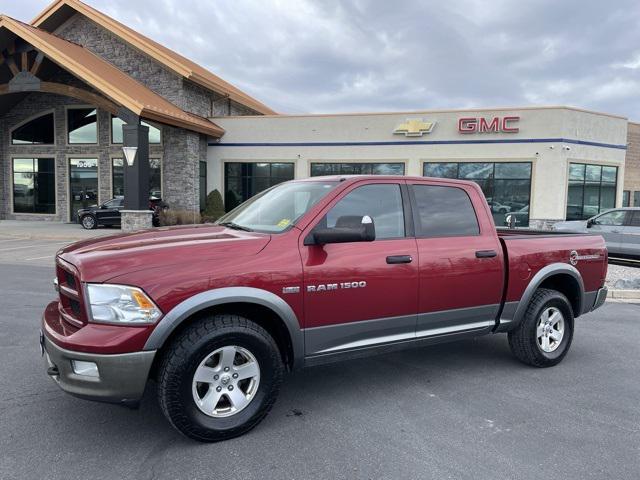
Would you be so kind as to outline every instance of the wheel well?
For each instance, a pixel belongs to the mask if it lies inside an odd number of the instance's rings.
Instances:
[[[266,330],[274,339],[279,349],[283,362],[288,369],[292,369],[294,358],[293,351],[293,347],[290,335],[284,321],[274,311],[267,307],[258,304],[246,303],[227,303],[206,308],[197,312],[183,321],[175,328],[164,342],[155,358],[150,375],[154,379],[156,376],[158,367],[161,362],[163,352],[168,345],[184,330],[205,316],[221,314],[230,314],[239,315],[247,318],[256,323]]]
[[[545,288],[555,290],[565,295],[571,304],[574,315],[574,317],[578,317],[581,313],[581,292],[579,283],[572,275],[568,274],[559,273],[546,278],[539,286],[539,288]]]

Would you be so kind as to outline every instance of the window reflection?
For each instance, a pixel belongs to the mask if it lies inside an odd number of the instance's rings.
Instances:
[[[23,159],[15,158],[13,161],[13,205],[15,213],[34,213],[55,214],[55,179],[54,158],[33,158]]]
[[[268,163],[264,162],[256,163],[245,163],[233,162],[231,163],[225,163],[225,190],[224,195],[225,211],[229,211],[258,193],[284,181],[292,180],[294,177],[294,163],[286,163],[280,162]]]
[[[566,216],[567,220],[579,220],[589,218],[601,212],[615,207],[617,183],[617,167],[571,163],[569,169],[569,183]]]
[[[311,163],[311,176],[338,175],[404,175],[405,169],[404,163]]]
[[[149,174],[149,193],[150,197],[162,198],[161,163],[161,158],[149,158],[149,165],[150,169]],[[114,158],[112,161],[112,195],[115,197],[124,195],[124,159],[120,158]]]
[[[472,180],[480,186],[490,206],[495,224],[499,226],[506,226],[506,216],[511,214],[516,216],[516,226],[529,226],[529,211],[531,184],[531,163],[526,162],[429,162],[424,164],[423,173],[426,176],[444,178],[454,178]]]
[[[98,135],[97,130],[97,111],[93,108],[69,108],[67,112],[68,144],[96,144]]]

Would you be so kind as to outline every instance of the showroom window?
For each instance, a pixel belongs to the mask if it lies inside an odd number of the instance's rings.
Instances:
[[[373,220],[375,228],[376,239],[400,238],[405,236],[405,229],[402,199],[399,184],[373,184],[356,188],[349,193],[332,208],[321,222],[322,227],[333,228],[341,217],[357,217],[370,216]]]
[[[404,163],[311,163],[311,176],[336,175],[354,175],[358,174],[369,175],[404,175],[405,169]]]
[[[623,192],[622,207],[629,207],[630,205],[630,196],[631,192],[626,190]]]
[[[569,167],[569,183],[566,216],[567,220],[580,220],[589,218],[601,212],[615,207],[617,180],[617,167],[571,163]]]
[[[225,181],[224,194],[225,210],[229,211],[258,193],[279,183],[294,179],[294,163],[234,163],[225,163]]]
[[[67,109],[67,131],[69,144],[98,144],[97,109],[91,108],[71,108]]]
[[[162,198],[161,158],[150,158],[149,161],[150,166],[149,179],[149,193],[150,197]],[[124,196],[124,160],[121,158],[112,158],[112,196]]]
[[[111,115],[111,144],[123,144],[123,133],[122,126],[126,123],[117,116]],[[160,129],[146,122],[140,121],[143,126],[149,127],[149,144],[161,144],[161,133]]]
[[[14,213],[30,213],[55,214],[55,205],[56,201],[55,190],[55,170],[53,158],[13,158],[13,201]]]
[[[199,201],[200,207],[200,211],[204,211],[206,207],[207,193],[207,162],[201,161],[199,163],[199,191],[200,197]]]
[[[532,167],[530,162],[443,162],[433,163],[429,162],[424,164],[422,175],[432,177],[472,180],[480,186],[489,204],[495,224],[499,226],[505,226],[507,214],[515,214],[517,226],[529,226],[529,210],[531,190],[531,175]]]
[[[23,124],[13,129],[11,133],[11,141],[12,145],[50,145],[54,144],[54,114],[51,112],[30,120]]]
[[[479,227],[474,208],[468,195],[462,188],[426,185],[412,185],[418,212],[419,223],[416,227],[418,237],[439,237],[470,236],[479,235]]]

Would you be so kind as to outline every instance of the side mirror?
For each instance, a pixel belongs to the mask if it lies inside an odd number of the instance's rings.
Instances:
[[[336,226],[332,228],[316,228],[305,238],[304,245],[321,245],[335,243],[366,242],[375,240],[375,228],[373,220],[370,216],[340,216],[336,222]]]
[[[516,216],[512,214],[508,214],[505,218],[506,223],[509,229],[515,229],[517,221],[517,217]]]
[[[586,228],[589,228],[598,223],[594,220],[596,219],[589,219],[586,224]]]

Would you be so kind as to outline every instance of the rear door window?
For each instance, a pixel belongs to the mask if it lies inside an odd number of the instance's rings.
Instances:
[[[415,228],[418,237],[439,237],[472,236],[479,235],[479,226],[475,211],[469,196],[463,189],[455,187],[428,185],[412,185],[413,189],[417,211],[418,223]]]

